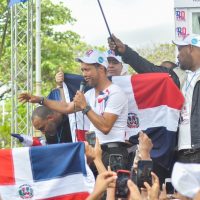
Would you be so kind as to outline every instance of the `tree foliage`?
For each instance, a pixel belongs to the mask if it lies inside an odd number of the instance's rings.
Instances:
[[[175,45],[165,43],[167,44],[153,44],[151,47],[139,48],[135,50],[139,53],[139,55],[143,57],[154,64],[158,66],[164,61],[170,61],[176,63],[175,56]],[[129,72],[132,73],[136,72],[134,70],[129,68]]]
[[[86,50],[92,48],[91,46],[80,40],[80,36],[76,33],[70,30],[60,31],[57,29],[58,25],[64,25],[67,27],[74,24],[76,21],[72,16],[71,11],[61,3],[57,4],[53,4],[50,0],[42,0],[41,3],[41,62],[42,84],[42,91],[43,95],[47,95],[52,88],[55,87],[55,75],[60,67],[64,72],[73,73],[80,73],[79,65],[75,61],[75,57],[82,55]],[[7,18],[9,10],[7,4],[8,4],[7,0],[0,0],[0,37],[2,40],[6,24],[8,24],[6,32],[6,36],[2,53],[0,59],[0,84],[8,84],[10,81],[11,68],[10,70],[11,42],[11,33],[10,18]],[[151,48],[145,48],[136,50],[144,57],[155,64],[160,64],[164,60],[174,61],[174,46],[167,44],[159,44],[161,45],[156,45]],[[10,99],[6,99],[6,113],[4,117],[0,115],[0,140],[8,141],[5,144],[8,145],[10,141],[11,105]],[[21,18],[20,21],[21,25],[26,23],[26,18]],[[35,51],[35,27],[34,29],[34,53]],[[22,48],[25,53],[26,50],[26,43]],[[103,50],[105,50],[105,47],[94,47]],[[35,80],[35,67],[34,69],[33,79]],[[35,59],[33,61],[33,66],[35,66]],[[19,4],[19,6],[24,6],[24,4]],[[34,28],[36,23],[34,19]],[[19,111],[24,113],[23,109]],[[27,12],[25,8],[23,12]],[[34,54],[32,58],[35,58]]]
[[[61,32],[57,31],[57,25],[67,25],[72,24],[76,21],[71,15],[71,11],[61,3],[59,4],[54,4],[49,0],[42,0],[41,3],[41,64],[42,86],[42,91],[43,95],[47,95],[53,86],[55,88],[55,75],[59,67],[62,67],[64,71],[72,73],[78,73],[77,64],[74,60],[78,52],[82,52],[89,48],[87,44],[80,40],[80,36],[76,33],[70,30],[64,31]],[[0,62],[0,83],[3,83],[7,85],[10,81],[10,77],[11,71],[10,67],[11,53],[11,28],[10,19],[9,17],[5,41]],[[6,103],[6,109],[9,114],[5,116],[9,120],[1,120],[5,123],[0,125],[0,140],[2,139],[8,141],[10,137],[6,137],[7,135],[10,136],[10,126],[11,122],[10,117],[11,117],[10,113],[11,101],[7,100]],[[0,36],[2,39],[5,28],[6,20],[7,11],[8,13],[7,0],[0,1]],[[19,19],[19,33],[21,28],[26,22],[26,17],[24,17]],[[26,53],[26,43],[19,47],[22,49],[23,53]],[[33,23],[34,27],[34,37],[33,42],[35,39],[35,19]],[[17,4],[21,7],[25,7],[25,4]],[[34,68],[33,79],[35,81],[35,70]],[[26,15],[26,9],[24,9],[24,15]],[[34,48],[33,52],[35,52],[35,41],[34,43]],[[33,61],[33,66],[35,66],[35,59]],[[23,112],[23,108],[22,110],[19,112]],[[35,56],[33,54],[33,59]],[[21,82],[24,84],[24,81]]]
[[[153,45],[151,48],[139,49],[138,51],[141,55],[154,64],[159,66],[163,61],[167,61],[176,62],[175,59],[175,45],[171,44],[155,44],[157,45]]]

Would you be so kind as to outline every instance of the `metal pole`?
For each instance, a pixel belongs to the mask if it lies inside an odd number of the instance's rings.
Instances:
[[[109,35],[111,40],[115,43],[115,41],[113,40],[111,32],[108,24],[104,13],[103,9],[101,5],[100,0],[97,0],[101,11],[103,17],[108,31]]]
[[[42,0],[36,0],[36,95],[41,95],[41,34],[40,36],[41,30],[41,3],[40,1]]]

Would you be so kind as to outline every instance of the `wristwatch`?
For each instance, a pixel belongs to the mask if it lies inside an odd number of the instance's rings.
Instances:
[[[82,111],[82,112],[85,116],[88,112],[89,110],[90,112],[91,108],[88,104]]]
[[[45,98],[43,97],[41,97],[41,99],[38,103],[41,105],[45,104],[44,103]]]

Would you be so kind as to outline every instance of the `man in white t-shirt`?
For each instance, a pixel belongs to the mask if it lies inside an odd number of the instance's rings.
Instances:
[[[19,98],[21,102],[39,103],[48,107],[53,110],[66,114],[72,113],[78,111],[82,111],[89,119],[91,123],[90,131],[95,131],[96,135],[99,139],[103,152],[103,161],[106,167],[108,166],[111,153],[112,154],[121,154],[123,157],[122,161],[122,166],[125,170],[127,168],[128,158],[128,153],[126,149],[125,143],[125,130],[127,122],[128,110],[128,105],[127,98],[123,91],[116,85],[112,84],[112,83],[107,77],[107,68],[108,66],[107,59],[104,54],[96,50],[91,50],[86,53],[84,57],[75,59],[76,61],[81,63],[81,69],[84,78],[88,86],[94,88],[90,90],[84,95],[82,91],[77,91],[75,96],[73,102],[68,103],[64,102],[59,102],[46,99],[43,97],[34,96],[26,93],[21,94]]]

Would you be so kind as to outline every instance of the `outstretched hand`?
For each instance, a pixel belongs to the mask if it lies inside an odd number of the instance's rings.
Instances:
[[[18,98],[20,102],[24,104],[24,103],[28,102],[33,103],[39,103],[40,102],[42,98],[38,96],[35,96],[31,94],[27,93],[21,93]]]
[[[64,81],[64,72],[63,71],[59,71],[55,76],[55,78],[57,86],[62,86],[62,85]]]
[[[115,52],[117,51],[122,54],[125,52],[126,48],[125,44],[123,44],[117,37],[116,38],[114,34],[112,34],[112,38],[109,37],[108,40],[109,47],[110,49],[115,51]]]

